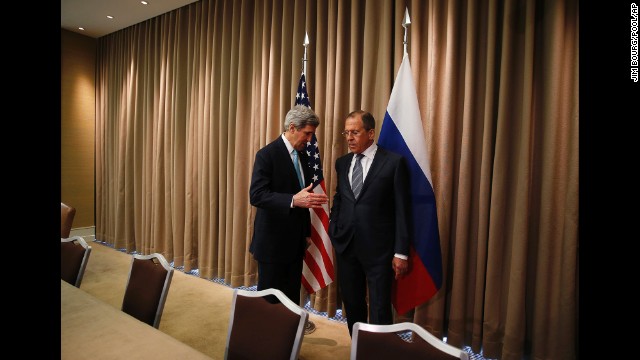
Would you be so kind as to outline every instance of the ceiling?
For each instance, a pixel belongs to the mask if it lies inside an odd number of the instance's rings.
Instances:
[[[171,11],[199,0],[146,0],[147,5],[143,5],[140,0],[61,0],[61,28],[94,38],[98,38]],[[109,14],[113,19],[106,18]],[[85,30],[78,30],[82,26]]]

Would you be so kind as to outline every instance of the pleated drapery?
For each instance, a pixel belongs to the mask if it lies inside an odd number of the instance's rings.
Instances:
[[[330,199],[335,192],[335,159],[348,152],[342,133],[346,115],[357,108],[370,111],[377,121],[376,134],[380,131],[395,76],[403,56],[403,16],[407,7],[411,18],[408,49],[420,107],[437,204],[444,273],[443,287],[432,299],[407,314],[399,314],[459,347],[468,345],[490,359],[576,359],[577,336],[579,91],[578,86],[578,0],[493,1],[295,0],[266,1],[202,0],[98,39],[96,87],[96,238],[129,252],[160,253],[186,271],[198,269],[201,278],[221,278],[232,287],[256,285],[257,267],[249,252],[255,209],[249,204],[248,191],[254,156],[257,150],[280,135],[285,114],[292,106],[302,65],[304,34],[309,33],[307,88],[321,122],[316,133],[322,157],[325,181]],[[311,297],[312,307],[333,316],[340,307],[337,281]]]

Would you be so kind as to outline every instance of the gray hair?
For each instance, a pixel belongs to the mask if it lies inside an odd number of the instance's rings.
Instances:
[[[284,131],[286,132],[292,123],[296,129],[300,130],[308,125],[313,125],[311,126],[317,127],[320,122],[319,118],[312,109],[307,107],[303,105],[295,105],[286,115],[284,122]]]

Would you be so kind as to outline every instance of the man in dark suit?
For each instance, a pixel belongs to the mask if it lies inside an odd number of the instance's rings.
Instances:
[[[346,119],[343,134],[347,140],[350,152],[336,160],[337,184],[330,215],[329,235],[336,252],[339,285],[344,305],[350,334],[355,322],[369,322],[373,324],[391,324],[393,320],[391,303],[392,280],[407,273],[410,238],[410,202],[408,169],[404,157],[374,145],[375,131],[375,120],[372,114],[359,110],[349,114]],[[368,314],[367,309],[367,286],[368,290]]]
[[[312,171],[308,166],[308,156],[304,150],[307,142],[311,141],[320,120],[312,109],[299,105],[294,107],[287,113],[284,123],[284,132],[275,140],[265,146],[256,153],[250,188],[250,203],[257,208],[254,224],[253,238],[249,249],[258,263],[258,279],[257,290],[272,288],[279,289],[296,304],[300,304],[300,292],[304,253],[310,241],[311,228],[309,208],[319,208],[328,201],[326,194],[317,194],[310,192],[312,185]]]

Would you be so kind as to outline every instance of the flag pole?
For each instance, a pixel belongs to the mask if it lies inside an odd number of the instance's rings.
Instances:
[[[309,44],[309,40],[307,31],[305,31],[305,36],[303,45],[304,47],[304,52],[302,61],[302,65],[303,73],[306,80],[307,73],[307,48]],[[316,327],[315,323],[309,319],[305,325],[304,333],[309,334],[315,331]],[[308,78],[307,80],[307,85],[308,83]]]
[[[303,45],[304,47],[304,53],[302,62],[304,63],[302,65],[303,73],[306,79],[307,73],[307,48],[309,44],[309,41],[308,34],[305,30],[305,37]]]
[[[408,43],[408,27],[410,26],[411,22],[409,17],[408,8],[405,8],[405,14],[402,25],[404,29],[404,37],[403,41],[404,47],[404,54],[402,55],[407,55],[408,53],[407,49]],[[305,57],[306,55],[306,47],[305,49]]]

